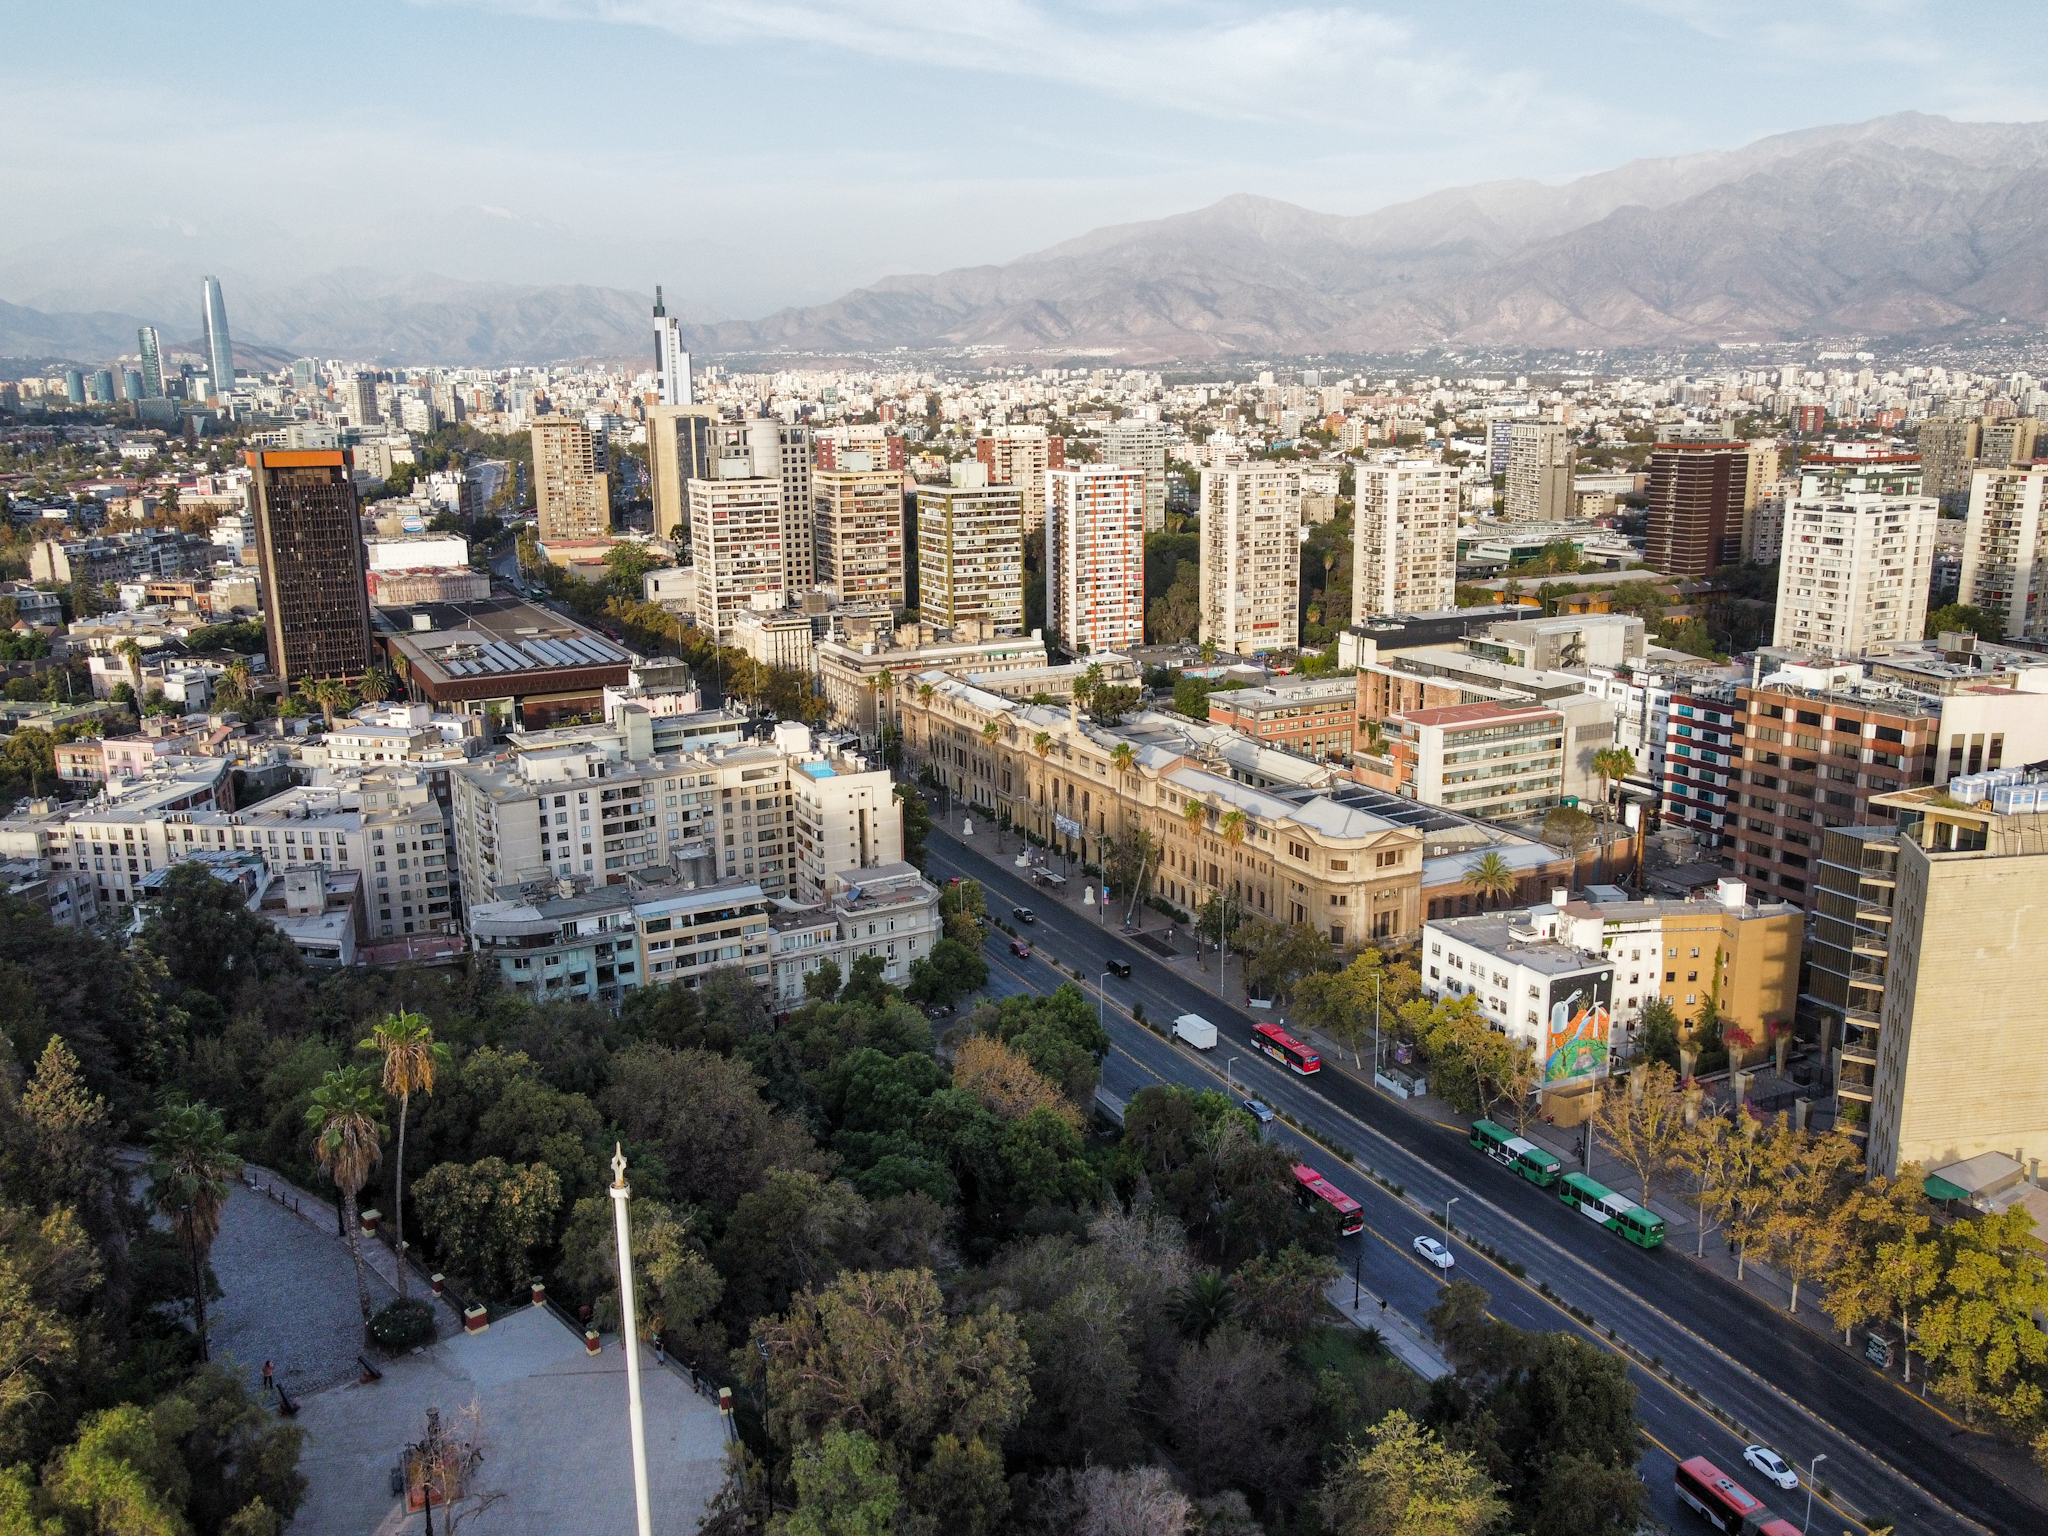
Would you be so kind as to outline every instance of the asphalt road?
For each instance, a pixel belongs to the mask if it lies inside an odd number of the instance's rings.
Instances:
[[[993,914],[1006,920],[1013,905],[1045,907],[1045,920],[1023,931],[1059,965],[1084,972],[1091,992],[1101,987],[1113,1049],[1104,1082],[1122,1098],[1153,1080],[1216,1088],[1227,1071],[1234,1084],[1351,1151],[1358,1163],[1404,1189],[1403,1199],[1318,1147],[1310,1160],[1365,1205],[1366,1231],[1350,1243],[1371,1288],[1418,1322],[1433,1300],[1439,1277],[1407,1251],[1413,1236],[1435,1228],[1415,1204],[1440,1212],[1452,1199],[1458,1274],[1487,1288],[1497,1317],[1525,1328],[1571,1329],[1609,1348],[1608,1332],[1677,1377],[1678,1386],[1636,1363],[1640,1418],[1658,1453],[1643,1466],[1661,1516],[1682,1532],[1695,1517],[1675,1509],[1670,1481],[1672,1459],[1704,1453],[1781,1513],[1800,1521],[1806,1495],[1771,1489],[1739,1463],[1742,1444],[1758,1439],[1803,1469],[1817,1454],[1826,1456],[1818,1481],[1834,1489],[1834,1507],[1815,1499],[1816,1531],[1895,1522],[1900,1536],[1984,1530],[2017,1535],[2048,1530],[2048,1513],[1948,1450],[1963,1428],[1744,1291],[1674,1253],[1639,1251],[1472,1150],[1458,1128],[1430,1124],[1360,1082],[1329,1069],[1305,1079],[1247,1049],[1252,1020],[1122,937],[1055,906],[1013,870],[935,828],[929,843],[931,876],[981,880]],[[1195,1011],[1219,1025],[1219,1045],[1207,1054],[1161,1038],[1128,1016],[1135,1000],[1155,1022]],[[1045,993],[1066,978],[1043,958],[1015,961],[998,933],[988,957],[1020,989]],[[1526,1267],[1526,1281],[1491,1261],[1467,1237]],[[1111,956],[1132,964],[1132,978],[1099,981]],[[1713,1418],[1682,1386],[1741,1425],[1746,1437]],[[1588,1329],[1564,1310],[1568,1305],[1594,1318]]]

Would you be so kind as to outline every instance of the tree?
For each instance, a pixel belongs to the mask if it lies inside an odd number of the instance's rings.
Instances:
[[[1396,1408],[1371,1430],[1371,1447],[1348,1446],[1338,1466],[1325,1483],[1317,1499],[1323,1521],[1334,1536],[1482,1536],[1507,1515],[1508,1506],[1471,1453],[1451,1450],[1432,1432]]]
[[[934,944],[929,955],[913,961],[905,994],[913,1000],[939,1005],[949,1004],[985,985],[988,978],[988,966],[979,949],[947,936]]]
[[[1823,1307],[1850,1342],[1856,1326],[1888,1315],[1894,1302],[1878,1258],[1882,1250],[1904,1243],[1917,1243],[1931,1227],[1932,1219],[1918,1169],[1908,1164],[1893,1178],[1875,1176],[1846,1196],[1847,1238],[1838,1262],[1828,1276]]]
[[[230,1181],[242,1164],[232,1151],[224,1121],[219,1111],[198,1102],[168,1105],[150,1143],[148,1204],[168,1222],[186,1270],[201,1361],[208,1359],[206,1300],[210,1276],[206,1261],[220,1228]]]
[[[1198,1493],[1236,1487],[1267,1497],[1282,1497],[1298,1486],[1309,1447],[1303,1429],[1309,1410],[1308,1389],[1288,1364],[1279,1345],[1232,1323],[1216,1329],[1206,1339],[1185,1343],[1170,1376],[1167,1416],[1183,1466]]]
[[[1601,782],[1602,804],[1606,803],[1610,794],[1610,785],[1623,781],[1637,770],[1633,752],[1620,746],[1598,750],[1594,755],[1592,765]]]
[[[1674,1070],[1662,1064],[1635,1068],[1624,1083],[1610,1079],[1602,1088],[1595,1109],[1595,1126],[1612,1151],[1636,1174],[1640,1182],[1642,1204],[1650,1205],[1653,1179],[1669,1161],[1684,1130],[1685,1103]]]
[[[1324,1320],[1324,1288],[1339,1272],[1335,1262],[1325,1255],[1312,1254],[1297,1244],[1284,1248],[1274,1255],[1255,1255],[1239,1267],[1229,1280],[1235,1302],[1233,1313],[1240,1322],[1286,1347],[1296,1347]]]
[[[790,1469],[796,1492],[796,1509],[775,1523],[782,1536],[886,1536],[895,1531],[900,1502],[898,1479],[882,1466],[880,1449],[868,1435],[855,1431],[832,1429],[817,1443],[798,1447]]]
[[[1675,1068],[1679,1066],[1680,1025],[1675,1008],[1661,996],[1653,996],[1644,1004],[1636,1029],[1636,1047],[1638,1054],[1650,1061],[1661,1063]]]
[[[893,797],[901,807],[903,847],[905,860],[921,870],[925,867],[926,843],[932,827],[931,817],[922,796],[909,783],[899,782],[893,786]]]
[[[1669,1163],[1689,1175],[1697,1212],[1697,1256],[1703,1256],[1709,1212],[1719,1209],[1727,1186],[1738,1174],[1741,1159],[1736,1137],[1727,1119],[1719,1114],[1703,1114],[1678,1134],[1670,1149]]]
[[[132,637],[121,640],[114,648],[116,653],[122,660],[129,674],[129,680],[135,696],[139,699],[143,692],[143,652],[138,642]]]
[[[816,1440],[832,1429],[856,1430],[874,1438],[889,1469],[901,1475],[924,1463],[940,1435],[963,1443],[981,1437],[995,1443],[1018,1422],[1029,1402],[1029,1359],[1015,1317],[995,1307],[949,1318],[938,1284],[928,1270],[845,1274],[823,1290],[800,1293],[787,1314],[764,1324],[758,1336],[765,1356],[770,1434],[784,1446]]]
[[[1960,632],[1970,634],[1987,643],[1997,643],[2005,637],[2005,626],[2001,617],[1975,605],[1954,603],[1932,610],[1927,616],[1924,631],[1924,638],[1936,639],[1944,632]]]
[[[1545,840],[1576,856],[1590,846],[1598,831],[1591,816],[1576,807],[1560,806],[1548,812],[1544,820],[1543,833]]]
[[[394,1168],[394,1235],[400,1298],[408,1295],[408,1266],[405,1260],[403,1185],[406,1135],[410,1096],[414,1092],[431,1095],[437,1068],[446,1065],[450,1057],[446,1046],[434,1039],[430,1022],[421,1014],[400,1010],[374,1026],[370,1035],[358,1043],[357,1050],[380,1052],[383,1058],[383,1088],[386,1093],[398,1096],[400,1107]]]
[[[696,1235],[689,1214],[651,1198],[628,1201],[636,1318],[644,1329],[671,1340],[687,1334],[712,1312],[724,1290],[724,1283]],[[572,1286],[593,1300],[593,1324],[603,1330],[620,1326],[619,1291],[614,1206],[610,1195],[595,1195],[578,1201],[563,1241],[564,1271]]]
[[[1322,1031],[1353,1051],[1355,1062],[1363,1063],[1358,1053],[1364,1039],[1373,1035],[1376,1025],[1394,1019],[1401,1007],[1413,998],[1419,987],[1419,976],[1412,967],[1400,964],[1389,965],[1379,950],[1369,947],[1361,951],[1341,972],[1312,972],[1302,978],[1295,990],[1293,1004],[1308,1026]]]
[[[676,1050],[645,1044],[630,1047],[612,1057],[610,1083],[599,1102],[627,1138],[641,1143],[659,1154],[668,1177],[669,1199],[703,1206],[721,1215],[731,1210],[743,1193],[758,1187],[771,1167],[808,1168],[818,1163],[803,1126],[773,1112],[761,1095],[762,1079],[748,1063],[696,1049]]]
[[[1797,1312],[1801,1284],[1822,1278],[1833,1270],[1849,1239],[1850,1206],[1846,1197],[1861,1155],[1845,1128],[1823,1136],[1798,1133],[1783,1167],[1778,1204],[1767,1214],[1764,1238],[1772,1258],[1792,1282],[1789,1311]]]
[[[2040,1373],[2048,1360],[2048,1338],[2037,1318],[2048,1305],[2048,1272],[2029,1211],[2018,1205],[1954,1222],[1940,1233],[1940,1280],[1920,1319],[1920,1341],[1938,1392],[1961,1405],[1973,1421],[1985,1407],[2013,1423],[2037,1422],[2045,1405]]]
[[[1488,850],[1466,874],[1465,881],[1481,899],[1482,907],[1489,899],[1497,906],[1503,904],[1519,891],[1519,877],[1503,855],[1495,850]]]
[[[315,1158],[338,1186],[344,1230],[354,1267],[362,1319],[366,1328],[373,1314],[361,1251],[357,1195],[381,1156],[381,1099],[369,1072],[353,1065],[330,1070],[312,1095],[305,1113],[306,1124],[313,1129]]]
[[[139,944],[162,962],[174,995],[195,990],[207,993],[226,1007],[247,982],[267,983],[296,975],[303,967],[296,949],[275,927],[247,907],[240,887],[215,878],[203,864],[181,861],[165,873]]]
[[[515,1294],[532,1275],[532,1254],[551,1234],[554,1217],[562,1202],[561,1180],[555,1170],[542,1162],[521,1167],[497,1157],[488,1157],[471,1164],[441,1163],[419,1180],[415,1194],[444,1265],[494,1298]]]
[[[953,1086],[976,1096],[1003,1121],[1014,1122],[1042,1107],[1075,1127],[1081,1123],[1080,1114],[1058,1085],[1037,1070],[1022,1052],[990,1036],[976,1036],[961,1043],[954,1056]]]

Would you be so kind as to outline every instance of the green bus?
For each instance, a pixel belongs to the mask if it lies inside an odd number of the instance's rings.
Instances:
[[[1572,1173],[1564,1176],[1557,1185],[1560,1198],[1569,1207],[1642,1248],[1655,1249],[1665,1241],[1665,1223],[1661,1217],[1582,1174]]]
[[[1546,1188],[1555,1184],[1562,1170],[1562,1163],[1557,1157],[1495,1122],[1481,1118],[1472,1127],[1468,1138],[1471,1145],[1535,1185]]]

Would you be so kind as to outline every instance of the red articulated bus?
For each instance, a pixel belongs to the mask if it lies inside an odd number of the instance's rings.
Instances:
[[[1261,1023],[1254,1026],[1253,1048],[1303,1075],[1315,1073],[1320,1070],[1320,1059],[1318,1054],[1278,1025]]]
[[[1673,1484],[1678,1497],[1726,1536],[1758,1536],[1772,1527],[1783,1525],[1761,1501],[1702,1456],[1679,1463]]]
[[[1304,1164],[1296,1164],[1292,1170],[1297,1183],[1296,1195],[1304,1205],[1323,1208],[1334,1213],[1340,1234],[1344,1236],[1356,1235],[1363,1230],[1363,1217],[1361,1204],[1325,1178],[1314,1168]]]

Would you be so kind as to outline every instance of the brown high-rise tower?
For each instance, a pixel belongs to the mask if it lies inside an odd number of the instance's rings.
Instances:
[[[1749,444],[1740,442],[1658,443],[1652,451],[1648,492],[1650,505],[1645,559],[1652,570],[1668,576],[1705,577],[1719,566],[1738,563],[1742,557],[1743,519],[1751,460]]]
[[[345,450],[251,452],[245,458],[254,475],[252,502],[259,552],[269,667],[288,688],[305,679],[360,678],[373,664],[366,561],[349,453]]]

